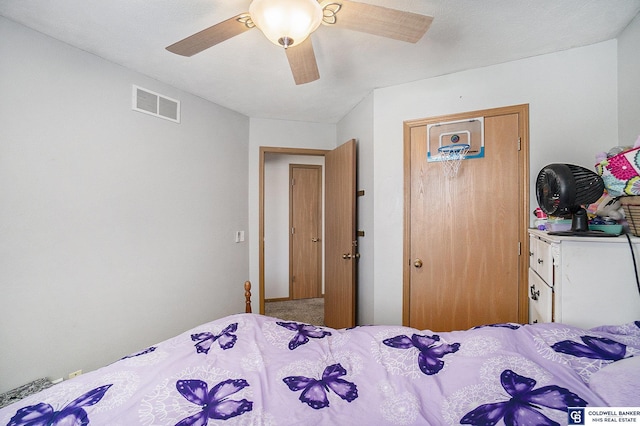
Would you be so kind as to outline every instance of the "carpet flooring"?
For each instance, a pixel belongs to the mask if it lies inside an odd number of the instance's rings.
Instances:
[[[293,321],[320,326],[324,325],[324,298],[313,298],[311,299],[304,299],[269,302],[265,302],[265,315],[289,321]]]

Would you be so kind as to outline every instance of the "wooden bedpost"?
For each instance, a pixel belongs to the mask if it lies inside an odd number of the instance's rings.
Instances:
[[[251,285],[250,281],[246,281],[244,284],[245,293],[246,305],[245,312],[248,313],[252,313],[251,300]]]

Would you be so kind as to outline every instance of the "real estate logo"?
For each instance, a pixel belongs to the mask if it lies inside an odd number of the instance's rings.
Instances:
[[[587,426],[605,423],[632,423],[636,424],[640,423],[640,407],[568,407],[567,412],[568,418],[567,425],[583,425]]]
[[[584,408],[568,408],[568,425],[585,425],[585,417]]]

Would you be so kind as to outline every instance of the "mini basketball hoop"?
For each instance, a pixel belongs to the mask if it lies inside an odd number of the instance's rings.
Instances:
[[[462,143],[445,145],[438,148],[438,160],[442,163],[444,175],[449,178],[457,175],[461,162],[469,151],[471,145]]]

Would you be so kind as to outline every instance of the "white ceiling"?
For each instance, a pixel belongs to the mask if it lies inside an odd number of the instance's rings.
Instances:
[[[434,20],[425,37],[415,45],[333,27],[321,26],[312,36],[321,79],[305,85],[295,86],[284,51],[270,42],[256,28],[189,58],[176,55],[165,50],[166,46],[218,22],[248,10],[249,0],[0,0],[0,15],[74,46],[251,117],[336,123],[374,89],[595,43],[616,38],[640,10],[639,0],[358,0],[364,2],[433,16]]]

